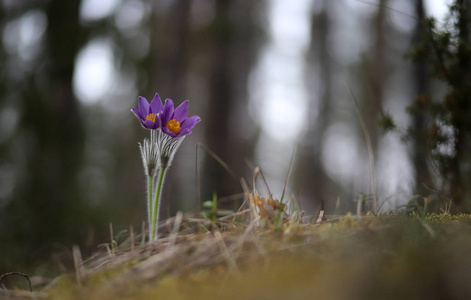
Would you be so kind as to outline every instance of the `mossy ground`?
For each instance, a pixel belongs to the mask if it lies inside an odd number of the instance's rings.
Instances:
[[[130,246],[124,243],[112,253],[99,253],[85,262],[78,272],[63,276],[37,296],[49,299],[317,299],[471,299],[471,215],[432,214],[425,217],[392,215],[355,217],[347,216],[319,224],[287,225],[278,230],[240,224],[205,232],[189,232],[184,230],[171,234],[152,244]]]

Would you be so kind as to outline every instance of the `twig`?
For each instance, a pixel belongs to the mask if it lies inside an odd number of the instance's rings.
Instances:
[[[21,276],[27,279],[30,291],[32,294],[32,287],[30,279],[28,275],[24,273],[16,272],[7,272],[9,273],[5,273],[0,276],[0,281],[1,283],[4,277],[16,275]]]
[[[357,2],[372,6],[380,7],[384,7],[386,9],[394,12],[408,17],[417,21],[419,21],[419,19],[414,16],[403,12],[399,10],[397,10],[386,5],[379,4],[370,2],[363,0],[356,0]]]
[[[448,201],[452,201],[452,199],[437,191],[429,187],[424,183],[421,184],[428,190],[436,194],[442,198]]]

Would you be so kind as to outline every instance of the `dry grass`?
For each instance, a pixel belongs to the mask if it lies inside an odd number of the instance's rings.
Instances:
[[[81,261],[79,249],[75,248],[76,267],[74,271],[58,278],[51,284],[32,296],[37,299],[277,299],[471,299],[471,218],[467,215],[452,216],[448,214],[430,215],[425,218],[395,214],[379,216],[370,215],[357,218],[348,215],[314,224],[299,223],[299,216],[285,215],[281,223],[276,223],[277,218],[257,218],[257,211],[246,210],[224,218],[215,224],[208,220],[186,218],[179,214],[162,225],[160,232],[167,233],[156,242],[140,244],[140,236],[130,234],[125,242],[103,249],[85,261]],[[2,291],[10,296],[31,299],[31,294],[25,292]]]

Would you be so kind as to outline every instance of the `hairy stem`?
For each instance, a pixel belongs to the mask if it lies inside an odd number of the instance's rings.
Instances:
[[[153,206],[152,204],[153,188],[153,177],[154,176],[150,175],[148,177],[148,215],[149,233],[149,238],[151,238],[151,234],[152,230],[151,226]]]
[[[157,227],[159,216],[160,201],[163,181],[166,169],[165,167],[161,167],[158,179],[157,186],[153,208],[152,222],[151,233],[151,241],[153,241],[157,239],[157,232],[158,228]]]

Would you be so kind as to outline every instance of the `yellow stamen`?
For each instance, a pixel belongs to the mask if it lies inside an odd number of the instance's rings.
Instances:
[[[169,130],[170,131],[176,134],[180,131],[180,124],[177,120],[173,119],[167,123],[167,127]]]
[[[148,114],[146,117],[145,121],[151,120],[151,121],[155,123],[156,114],[151,113],[153,114]]]

